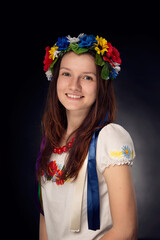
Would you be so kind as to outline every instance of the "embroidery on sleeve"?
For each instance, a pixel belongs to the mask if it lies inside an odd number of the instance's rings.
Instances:
[[[134,150],[130,151],[132,150],[127,146],[122,146],[121,149],[121,151],[115,150],[117,151],[110,151],[109,156],[110,154],[110,157],[114,160],[118,160],[117,162],[113,161],[115,162],[111,163],[112,165],[119,164],[117,165],[124,164],[131,164],[132,166],[132,161],[135,155],[135,154]]]

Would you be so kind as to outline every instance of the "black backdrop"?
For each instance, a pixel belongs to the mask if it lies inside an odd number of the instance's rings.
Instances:
[[[18,60],[13,62],[15,75],[7,80],[7,96],[5,95],[4,103],[9,97],[9,101],[6,106],[8,116],[7,121],[9,132],[7,136],[5,154],[5,177],[3,178],[2,189],[5,185],[4,193],[4,197],[6,208],[4,219],[5,226],[9,226],[6,236],[14,236],[18,239],[38,239],[38,233],[39,215],[36,209],[34,201],[35,162],[38,151],[41,138],[41,132],[40,123],[43,112],[48,86],[48,82],[43,71],[43,65],[42,63],[45,52],[45,46],[52,45],[56,41],[58,36],[65,36],[69,34],[74,37],[83,32],[89,34],[100,35],[104,37],[116,47],[120,51],[122,60],[122,70],[119,76],[115,81],[115,90],[117,95],[118,111],[118,117],[116,121],[129,131],[134,141],[137,156],[132,169],[137,201],[139,224],[139,239],[160,239],[160,196],[159,192],[160,186],[160,180],[159,173],[160,169],[159,126],[160,105],[159,92],[160,88],[159,65],[160,48],[156,28],[157,16],[155,13],[151,19],[152,9],[148,8],[146,13],[143,7],[139,8],[134,7],[133,12],[125,10],[119,13],[118,18],[115,18],[117,14],[113,8],[112,14],[108,15],[107,10],[102,18],[94,17],[85,12],[83,18],[80,14],[80,19],[79,24],[76,20],[77,15],[71,15],[70,18],[63,18],[63,23],[57,20],[48,33],[44,24],[43,36],[38,38],[30,32],[28,38],[22,37],[15,43],[16,49],[12,49]],[[38,40],[44,37],[49,37],[53,40]]]

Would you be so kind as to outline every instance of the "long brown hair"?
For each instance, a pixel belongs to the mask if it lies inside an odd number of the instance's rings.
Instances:
[[[68,157],[62,177],[65,181],[66,178],[72,178],[76,179],[86,157],[89,149],[89,146],[93,133],[97,127],[98,123],[105,118],[107,110],[108,112],[108,121],[105,125],[114,121],[115,117],[116,110],[116,106],[115,97],[112,80],[103,80],[101,77],[101,67],[96,65],[97,71],[97,89],[96,100],[90,109],[87,116],[79,127],[72,134],[75,138],[73,145],[69,152]],[[67,127],[66,111],[64,107],[58,99],[57,92],[57,81],[59,73],[60,65],[62,58],[57,61],[54,71],[54,75],[49,87],[47,99],[43,117],[41,122],[42,126],[42,132],[45,137],[45,145],[43,149],[41,149],[41,156],[38,169],[37,174],[39,181],[41,176],[42,170],[48,176],[48,165],[51,154],[54,147],[59,147],[60,141]],[[86,53],[95,57],[95,53],[90,51]]]

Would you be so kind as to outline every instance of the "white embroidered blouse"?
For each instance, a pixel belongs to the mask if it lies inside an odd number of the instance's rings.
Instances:
[[[128,132],[121,126],[117,124],[111,123],[104,127],[100,132],[98,137],[96,153],[96,159],[98,179],[99,183],[100,205],[100,230],[94,231],[88,229],[87,210],[87,175],[84,181],[84,189],[82,199],[81,220],[80,218],[81,227],[79,232],[71,232],[70,227],[73,199],[74,192],[76,181],[74,182],[68,181],[64,183],[57,180],[58,175],[62,169],[66,159],[67,153],[64,153],[60,155],[52,153],[50,161],[54,167],[53,176],[51,180],[49,181],[42,182],[41,193],[42,191],[42,200],[46,225],[47,230],[48,240],[80,240],[84,239],[91,240],[97,240],[101,238],[112,226],[112,219],[110,209],[109,199],[107,185],[103,176],[103,173],[106,168],[111,165],[121,165],[125,164],[132,165],[135,156],[135,152],[133,142]]]

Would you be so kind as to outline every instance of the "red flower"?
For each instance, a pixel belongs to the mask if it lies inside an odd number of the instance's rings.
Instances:
[[[113,66],[111,67],[115,67],[115,66],[111,60],[106,56],[103,56],[103,60],[107,61]]]
[[[56,173],[58,171],[58,167],[57,166],[56,161],[51,161],[48,166],[48,172],[49,176],[53,177]]]
[[[44,71],[48,71],[48,70],[50,66],[53,61],[54,60],[49,58],[50,55],[49,50],[50,52],[50,47],[46,47],[45,51],[46,49],[46,53],[44,61],[43,60],[44,66]]]
[[[119,63],[117,64],[121,64],[121,60],[120,55],[117,49],[110,44],[112,43],[108,43],[109,48],[108,51],[107,53],[106,51],[106,56],[105,56],[102,58],[106,61],[108,61],[108,57],[109,58],[114,62]]]
[[[64,180],[59,178],[62,176],[63,172],[63,170],[59,170],[57,173],[56,184],[59,185],[63,185],[64,184]]]

